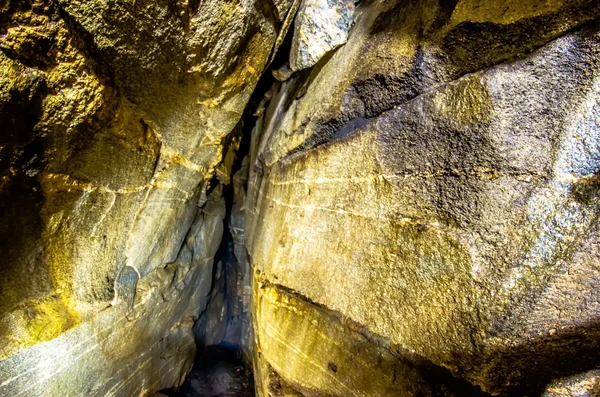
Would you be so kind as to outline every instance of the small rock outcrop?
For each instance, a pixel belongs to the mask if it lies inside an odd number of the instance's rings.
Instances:
[[[343,44],[347,41],[348,34],[353,21],[354,9],[354,0],[304,0],[299,8],[294,25],[294,32],[290,57],[290,66],[292,71],[297,71],[314,66],[324,55]]]

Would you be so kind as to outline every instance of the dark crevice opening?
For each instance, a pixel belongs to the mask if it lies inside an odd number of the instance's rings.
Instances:
[[[231,291],[232,277],[236,277],[238,269],[232,269],[238,264],[233,251],[234,240],[230,228],[230,219],[234,202],[233,176],[242,168],[244,158],[250,153],[251,132],[258,118],[259,109],[264,108],[265,104],[263,99],[268,91],[276,81],[270,68],[261,77],[245,109],[238,125],[224,140],[223,158],[237,137],[239,144],[231,169],[229,183],[222,185],[222,194],[226,207],[223,236],[213,262],[212,286],[207,307],[200,315],[194,327],[196,337],[197,351],[193,367],[181,387],[160,391],[169,397],[213,396],[255,396],[252,366],[243,361],[241,346],[225,338],[218,344],[206,345],[202,335],[208,316],[214,315],[207,309],[216,298],[223,299],[226,307],[225,321],[228,327],[239,327],[241,321],[232,310],[231,299],[242,291]],[[283,45],[271,67],[280,67],[285,61],[280,52],[285,51],[285,57],[289,51],[289,45]],[[210,182],[206,192],[208,196],[221,182],[216,176]],[[220,261],[223,266],[217,266]]]
[[[197,355],[193,368],[180,388],[161,391],[168,397],[207,397],[228,396],[251,397],[255,396],[252,372],[240,359],[235,348],[227,344],[221,344],[216,346],[209,346],[202,349]]]
[[[235,278],[237,273],[237,261],[233,252],[233,236],[230,230],[230,218],[233,205],[234,190],[232,180],[227,184],[222,184],[222,196],[225,202],[226,210],[226,215],[223,221],[223,235],[218,249],[213,261],[212,274],[212,284],[207,306],[200,315],[194,327],[196,338],[197,350],[193,368],[180,387],[162,391],[166,395],[171,397],[226,396],[254,396],[254,387],[252,369],[242,361],[241,345],[225,339],[231,331],[230,327],[240,326],[241,321],[236,321],[232,306],[232,301],[240,291],[230,290],[231,284],[236,282]],[[217,344],[207,344],[205,338],[207,323],[214,320],[206,317],[214,315],[215,311],[208,308],[214,303],[218,309],[225,305],[225,315],[222,322],[218,327],[223,329],[223,339]],[[243,136],[231,172],[231,178],[241,167],[243,158],[249,151],[249,137]],[[214,176],[207,191],[208,195],[219,185],[220,181]],[[226,144],[224,151],[229,150]],[[233,133],[241,129],[236,128]]]

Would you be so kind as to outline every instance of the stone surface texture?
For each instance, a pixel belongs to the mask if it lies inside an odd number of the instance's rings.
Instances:
[[[246,244],[252,263],[256,353],[254,357],[259,395],[352,396],[443,395],[540,395],[552,381],[588,371],[600,364],[599,228],[600,203],[600,3],[593,1],[487,1],[479,0],[435,1],[363,1],[357,8],[347,43],[311,70],[302,72],[279,84],[253,132],[246,212]]]
[[[60,0],[0,1],[0,296],[0,395],[21,396],[122,396],[145,395],[180,382],[194,359],[192,327],[211,289],[212,259],[223,233],[224,203],[217,197],[210,198],[209,180],[227,159],[226,136],[234,129],[254,88],[298,7],[293,1],[223,0]]]
[[[292,71],[298,71],[313,66],[327,53],[345,43],[352,24],[355,7],[354,0],[303,0],[298,11],[294,24],[294,32],[290,57],[290,66]]]
[[[236,266],[235,300],[235,314],[238,324],[238,329],[239,337],[234,338],[234,342],[240,345],[245,359],[249,364],[252,360],[253,338],[253,326],[251,320],[251,274],[249,258],[245,246],[245,222],[246,206],[245,208],[247,179],[249,174],[249,162],[250,158],[247,155],[242,161],[241,167],[235,174],[233,178],[233,187],[234,191],[233,200],[233,204],[230,216],[229,229],[232,236],[234,253]]]
[[[241,344],[245,357],[253,363],[258,396],[332,397],[441,396],[591,396],[597,394],[600,345],[600,4],[596,0],[27,0],[0,0],[0,259],[0,397],[144,396],[182,384],[192,365],[198,341],[207,345],[223,342]],[[238,158],[250,113],[257,116],[245,162]],[[263,99],[253,97],[257,111],[244,110],[264,72]]]
[[[595,397],[600,395],[600,371],[596,369],[588,372],[556,380],[549,384],[542,397]]]

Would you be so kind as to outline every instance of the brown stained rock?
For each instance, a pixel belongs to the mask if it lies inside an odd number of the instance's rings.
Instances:
[[[401,1],[383,2],[363,2],[356,9],[355,20],[348,42],[330,55],[330,59],[312,70],[308,77],[298,76],[293,88],[286,91],[287,100],[280,106],[278,118],[266,126],[265,136],[272,130],[278,132],[263,144],[268,148],[261,152],[265,162],[270,164],[292,151],[305,150],[340,137],[361,126],[364,122],[415,97],[467,74],[526,55],[555,38],[576,27],[598,18],[600,11],[598,2],[590,0],[566,1],[552,1],[543,6],[534,0],[506,7],[506,16],[500,3],[485,1],[463,1],[441,2],[430,0],[407,4]],[[467,10],[476,10],[477,18],[469,19]],[[302,97],[302,101],[293,101],[291,97]]]

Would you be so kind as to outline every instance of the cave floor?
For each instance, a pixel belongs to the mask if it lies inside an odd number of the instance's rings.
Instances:
[[[252,372],[244,366],[244,363],[237,357],[234,351],[218,347],[208,347],[197,358],[193,368],[183,385],[179,388],[161,392],[171,397],[255,397],[254,384]]]

